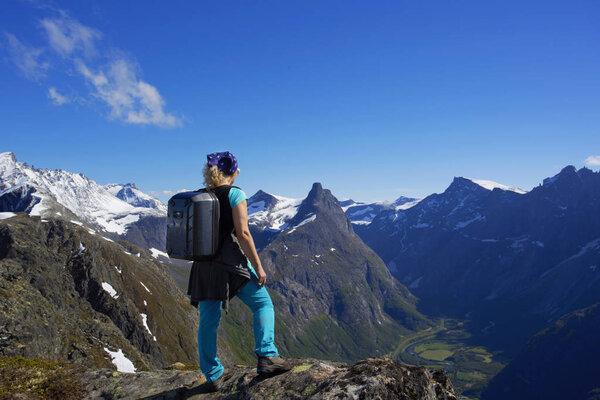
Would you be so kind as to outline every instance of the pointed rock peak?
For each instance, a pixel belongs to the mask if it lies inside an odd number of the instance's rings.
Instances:
[[[137,189],[136,185],[134,184],[136,183],[128,183],[123,185],[123,188],[128,188]]]
[[[560,179],[561,180],[573,178],[578,176],[576,168],[572,165],[567,165],[569,166],[564,167],[560,172],[552,177],[543,179],[543,185],[545,186],[553,184],[555,182]]]
[[[266,196],[264,195],[270,196],[270,194],[266,192],[261,189],[260,189],[252,196],[250,197],[259,196]]]
[[[452,182],[446,190],[445,193],[459,192],[468,191],[485,190],[483,187],[477,184],[470,179],[462,177],[454,177]]]
[[[13,152],[2,152],[4,153],[0,153],[0,163],[8,162],[15,163],[16,163],[16,159],[15,156]]]
[[[569,165],[565,167],[560,171],[559,175],[572,175],[577,174],[577,171],[574,165]]]
[[[322,187],[321,183],[317,182],[314,182],[310,192],[309,191],[309,195],[314,192],[318,194],[323,191],[323,187]]]
[[[592,176],[596,173],[590,169],[586,167],[582,167],[581,169],[577,171],[577,174],[581,177],[587,177]]]
[[[280,204],[284,205],[284,209],[286,204],[292,204],[296,201],[293,199],[289,199],[271,194],[262,190],[258,190],[257,192],[248,199],[248,210],[249,214],[253,213],[272,209],[275,205]],[[301,201],[297,201],[298,204]]]
[[[338,201],[333,196],[330,191],[322,187],[321,183],[317,182],[313,184],[313,185],[305,201],[310,204],[315,204],[319,202],[324,202],[322,201],[327,200]]]
[[[4,176],[5,174],[9,174],[13,171],[20,168],[13,153],[11,152],[0,153],[0,176]],[[26,164],[20,163],[22,164],[26,166]]]
[[[250,197],[248,202],[250,203],[257,202],[261,201],[272,202],[276,201],[277,197],[273,195],[262,190],[258,190],[257,192]]]

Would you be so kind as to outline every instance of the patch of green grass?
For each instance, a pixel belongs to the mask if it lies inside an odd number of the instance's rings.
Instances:
[[[392,353],[399,360],[410,364],[426,366],[428,368],[444,368],[447,372],[458,393],[469,398],[478,398],[490,379],[498,373],[505,365],[494,359],[494,355],[485,348],[481,346],[470,347],[469,342],[471,335],[466,329],[466,325],[461,321],[450,319],[443,319],[439,321],[439,326],[418,332],[414,334],[400,338],[396,351]],[[413,346],[414,352],[418,357],[412,355],[407,352],[408,347]],[[435,364],[436,360],[445,364]]]
[[[487,364],[492,363],[492,355],[485,349],[481,347],[476,347],[474,348],[470,348],[466,351],[469,353],[472,353],[474,357],[478,357],[480,358],[482,362],[487,363]]]
[[[457,378],[463,380],[467,381],[476,380],[483,380],[487,377],[482,373],[477,371],[471,372],[466,372],[458,371],[457,374]]]
[[[419,354],[425,351],[439,350],[443,350],[450,351],[453,353],[453,349],[457,346],[455,345],[443,342],[428,342],[426,343],[420,344],[416,346],[415,345],[414,351]]]
[[[453,351],[443,350],[427,350],[419,354],[419,356],[426,359],[437,361],[443,361],[447,358],[453,355]]]
[[[76,373],[81,367],[74,366],[65,362],[42,359],[36,359],[19,357],[0,357],[0,399],[9,399],[23,396],[41,399],[58,399],[73,400],[82,398],[85,394],[85,390],[76,377]]]

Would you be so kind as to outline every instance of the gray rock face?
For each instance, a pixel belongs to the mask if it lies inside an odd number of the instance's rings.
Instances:
[[[145,249],[154,248],[163,251],[166,249],[166,217],[150,216],[142,216],[139,220],[129,225],[127,231],[121,238],[136,245]]]
[[[225,371],[224,387],[216,393],[206,393],[201,384],[203,380],[198,371],[175,371],[147,372],[136,374],[107,374],[101,371],[90,371],[82,378],[88,393],[86,399],[127,398],[160,399],[310,399],[318,400],[341,399],[435,400],[453,400],[458,398],[452,385],[443,371],[431,371],[424,368],[407,366],[385,358],[369,358],[353,365],[349,365],[310,359],[295,359],[290,361],[295,366],[292,371],[268,378],[259,377],[253,368],[237,366]]]
[[[295,356],[323,357],[343,361],[353,361],[369,356],[384,354],[391,350],[401,332],[426,328],[430,322],[416,310],[416,298],[402,285],[392,277],[381,260],[354,232],[351,223],[335,197],[319,183],[315,183],[308,195],[299,205],[294,216],[287,220],[281,229],[272,233],[270,240],[260,252],[260,257],[268,276],[267,285],[274,301],[279,340],[278,347],[286,353]],[[267,197],[261,193],[258,199],[253,196],[249,209],[257,202],[267,203]],[[252,233],[260,235],[255,224]]]

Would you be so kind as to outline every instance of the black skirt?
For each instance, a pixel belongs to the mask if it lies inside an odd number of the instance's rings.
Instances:
[[[222,308],[227,311],[229,302],[243,287],[250,279],[250,273],[247,265],[248,261],[246,256],[244,255],[234,234],[231,234],[224,242],[221,246],[216,256],[211,260],[194,262],[190,274],[187,293],[193,306],[197,307],[199,301],[208,300],[217,300],[223,302]]]

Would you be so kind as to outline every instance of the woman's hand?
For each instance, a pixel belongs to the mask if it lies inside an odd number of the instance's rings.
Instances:
[[[266,285],[266,280],[267,276],[262,266],[259,266],[256,270],[256,272],[258,276],[258,284],[261,288]]]

